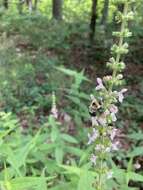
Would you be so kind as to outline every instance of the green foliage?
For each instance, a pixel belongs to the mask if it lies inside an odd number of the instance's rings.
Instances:
[[[18,188],[22,190],[29,189],[39,190],[39,188],[43,187],[43,189],[47,189],[47,181],[50,181],[56,177],[55,172],[59,171],[58,165],[62,163],[68,154],[73,155],[78,155],[78,156],[82,155],[82,151],[77,147],[76,149],[75,146],[79,143],[76,139],[68,134],[61,132],[59,123],[55,121],[53,117],[49,116],[48,122],[43,127],[40,131],[33,135],[25,135],[20,129],[19,123],[17,119],[13,118],[13,116],[9,113],[7,114],[3,112],[1,114],[1,136],[0,142],[1,140],[0,149],[1,149],[0,154],[0,164],[3,168],[1,171],[0,182],[1,188],[6,188],[6,190],[13,190]],[[47,177],[48,174],[50,174],[50,177]],[[42,169],[43,171],[41,175]]]

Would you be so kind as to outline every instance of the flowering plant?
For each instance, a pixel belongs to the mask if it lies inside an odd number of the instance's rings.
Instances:
[[[120,143],[115,138],[118,131],[114,126],[115,121],[116,123],[118,110],[117,104],[123,102],[125,92],[128,90],[125,88],[118,90],[116,88],[121,86],[123,80],[123,76],[121,72],[125,69],[125,64],[122,59],[124,55],[128,53],[128,43],[124,42],[124,38],[130,37],[131,33],[128,29],[128,24],[127,26],[129,20],[133,19],[133,13],[130,9],[130,4],[134,1],[128,0],[116,0],[117,3],[124,3],[123,13],[119,12],[117,18],[118,23],[121,23],[121,30],[117,32],[113,32],[113,35],[118,39],[118,43],[113,45],[111,49],[112,56],[107,63],[107,67],[112,71],[112,75],[104,76],[103,79],[97,77],[97,85],[95,89],[97,93],[97,97],[91,96],[91,104],[89,107],[89,111],[91,115],[92,123],[92,131],[88,135],[89,140],[88,141],[88,145],[93,145],[94,149],[90,159],[95,168],[96,172],[99,174],[96,181],[95,185],[97,190],[101,190],[105,189],[105,183],[107,179],[112,178],[113,172],[109,168],[107,161],[109,157],[109,152],[113,151],[117,151],[120,147]]]

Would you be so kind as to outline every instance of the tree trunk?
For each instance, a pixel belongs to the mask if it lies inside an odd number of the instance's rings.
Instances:
[[[102,15],[101,23],[104,27],[106,30],[106,26],[108,18],[109,2],[109,0],[104,0],[104,5]]]
[[[52,9],[53,14],[53,18],[55,18],[57,20],[62,20],[62,8],[63,0],[53,0],[53,11]]]
[[[23,0],[19,0],[18,6],[17,7],[20,15],[21,14],[23,13],[23,4],[25,3]]]
[[[26,3],[29,10],[30,15],[31,14],[33,9],[32,0],[26,0]]]
[[[92,7],[91,14],[90,29],[90,40],[92,41],[94,38],[96,27],[97,14],[96,10],[97,6],[97,0],[92,0]]]
[[[6,10],[7,8],[8,10],[8,0],[3,0],[3,4]]]
[[[38,0],[35,0],[34,2],[34,6],[33,8],[36,12],[37,8]]]
[[[28,8],[29,10],[30,15],[31,14],[33,9],[32,0],[29,0]]]

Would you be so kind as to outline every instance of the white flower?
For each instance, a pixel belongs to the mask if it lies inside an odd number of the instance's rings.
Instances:
[[[93,94],[90,95],[91,100],[94,100],[95,98]]]
[[[114,128],[110,133],[110,137],[112,141],[113,141],[116,135],[117,131],[118,130]]]
[[[134,164],[135,169],[140,169],[141,167],[141,166],[138,162]]]
[[[117,119],[115,114],[119,111],[118,110],[117,106],[116,106],[113,104],[112,103],[109,109],[111,113],[111,118],[114,123]]]
[[[104,145],[100,144],[97,144],[95,148],[96,151],[101,151],[105,149]]]
[[[95,151],[101,151],[108,152],[108,154],[111,150],[111,147],[105,147],[104,145],[100,144],[98,144],[97,146],[96,144]]]
[[[116,117],[115,113],[111,113],[111,118],[113,122],[117,121],[117,117]]]
[[[124,94],[127,90],[128,89],[123,89],[119,92],[118,93],[118,98],[119,102],[121,102],[122,104],[124,97],[123,92]]]
[[[107,147],[105,150],[105,152],[109,153],[111,151],[111,147]]]
[[[107,179],[111,179],[113,176],[113,172],[111,171],[110,170],[107,174]]]
[[[117,141],[111,144],[113,145],[111,146],[113,151],[118,151],[119,149],[120,143]]]
[[[99,125],[97,121],[97,117],[91,117],[92,125],[93,126],[98,126]]]
[[[94,128],[93,129],[93,133],[91,134],[88,133],[88,139],[89,137],[88,145],[92,143],[96,140],[99,135],[98,131]]]
[[[103,126],[105,126],[107,123],[106,117],[103,115],[99,117],[98,120],[99,124]]]
[[[97,156],[96,156],[93,154],[92,153],[90,160],[95,166],[96,164]]]
[[[117,105],[116,107],[114,104],[111,104],[110,109],[109,109],[111,113],[115,113],[115,115],[118,111]]]
[[[101,78],[97,78],[97,81],[98,85],[96,86],[96,90],[104,89],[105,87],[104,86]]]
[[[101,150],[101,149],[100,145],[96,145],[95,150],[97,151]]]

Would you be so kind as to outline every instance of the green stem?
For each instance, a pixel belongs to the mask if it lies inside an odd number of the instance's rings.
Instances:
[[[102,181],[103,169],[103,157],[100,158],[99,178],[97,190],[103,190],[103,186],[104,182]],[[112,82],[111,86],[110,86],[108,91],[109,93],[112,92],[113,87],[114,83],[114,79],[115,79],[117,75],[117,71],[118,70],[114,69],[112,75],[113,82]],[[123,18],[121,25],[121,33],[123,33],[125,29],[127,23],[126,19]],[[126,16],[128,12],[128,2],[126,2],[124,6],[123,16]],[[121,35],[119,39],[118,47],[121,48],[124,42],[124,37]],[[118,62],[119,64],[121,57],[121,53],[119,52],[116,56],[115,60],[117,64]],[[102,133],[101,139],[102,138],[101,142],[103,146],[104,144],[104,137]],[[101,156],[103,154],[102,150],[101,152]]]
[[[115,80],[117,73],[117,71],[118,70],[114,69],[112,75],[113,82],[112,83],[110,87],[109,92],[111,92],[114,84],[114,78]],[[127,22],[126,19],[123,18],[123,20],[121,24],[121,31],[120,29],[121,33],[124,32]],[[128,2],[126,2],[124,6],[123,15],[126,16],[128,12]],[[124,38],[122,35],[119,39],[118,47],[121,48],[124,42]],[[119,52],[116,56],[116,63],[120,63],[119,62],[121,58],[121,53]]]
[[[101,155],[100,162],[99,175],[99,179],[98,186],[97,190],[102,190],[103,188],[102,176],[103,172],[103,152],[101,148]],[[104,145],[104,137],[102,133],[101,138],[101,144]],[[102,132],[103,134],[103,131]]]

